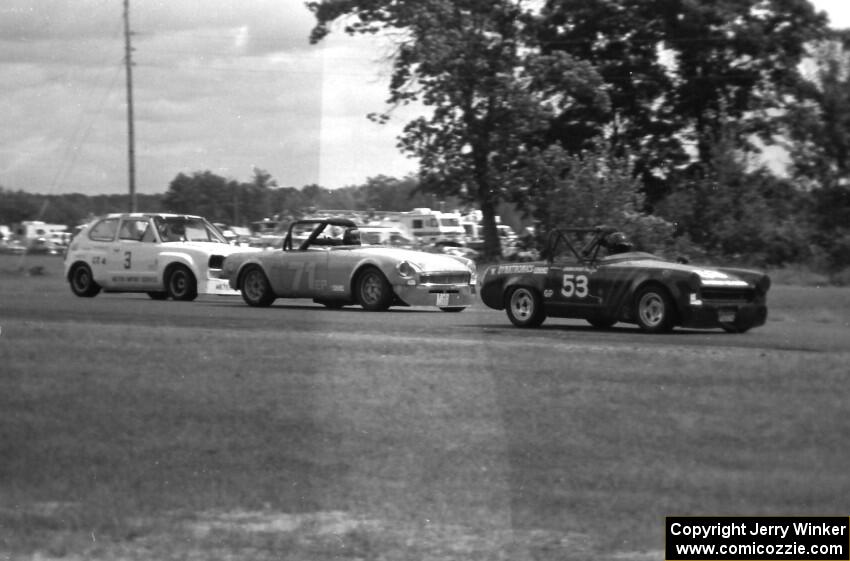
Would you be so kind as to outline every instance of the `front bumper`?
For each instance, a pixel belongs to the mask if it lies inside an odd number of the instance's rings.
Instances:
[[[767,306],[763,303],[731,304],[718,303],[714,304],[705,303],[700,306],[685,306],[680,310],[682,327],[695,328],[713,328],[727,325],[742,329],[747,329],[763,325],[766,321],[767,315]]]
[[[203,294],[229,296],[240,296],[240,291],[232,289],[228,281],[229,280],[218,278],[208,278],[203,286],[199,286],[199,293]]]
[[[413,306],[434,306],[442,308],[467,307],[475,302],[475,285],[447,285],[419,284],[417,285],[394,285],[393,289],[398,298],[408,305]]]

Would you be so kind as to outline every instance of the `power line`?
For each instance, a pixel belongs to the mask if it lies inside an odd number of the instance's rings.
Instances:
[[[82,131],[81,122],[86,111],[81,111],[78,124],[74,128],[75,130],[66,146],[66,152],[63,158],[63,163],[57,170],[51,185],[51,190],[57,185],[59,177],[67,174],[66,170],[72,170],[80,153],[80,146],[83,145],[88,138],[94,126],[95,121],[94,117],[90,120],[86,128]],[[107,99],[112,92],[117,81],[121,68],[122,64],[116,64],[111,80],[108,86],[104,91],[96,107],[95,116],[99,115],[102,111]],[[73,148],[73,153],[70,158],[67,157]],[[92,92],[95,88],[96,87],[92,87]]]

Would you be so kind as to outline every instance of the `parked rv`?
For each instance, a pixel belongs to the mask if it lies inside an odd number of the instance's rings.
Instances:
[[[405,212],[384,213],[378,224],[395,226],[411,238],[421,243],[431,244],[442,241],[462,241],[466,232],[460,223],[461,217],[459,213],[442,212],[428,208],[416,208],[411,211]]]

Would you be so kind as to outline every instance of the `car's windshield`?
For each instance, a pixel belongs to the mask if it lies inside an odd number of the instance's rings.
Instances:
[[[565,234],[559,233],[554,235],[550,238],[549,257],[552,261],[564,263],[573,263],[578,262],[578,258],[571,247]]]
[[[177,216],[175,217],[155,217],[155,223],[158,231],[163,242],[187,241],[198,242],[227,243],[215,227],[202,218],[198,217],[194,217]]]

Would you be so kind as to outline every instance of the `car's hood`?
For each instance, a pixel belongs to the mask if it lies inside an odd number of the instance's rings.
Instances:
[[[364,256],[375,256],[388,257],[400,261],[407,261],[424,271],[467,271],[466,258],[437,253],[431,253],[400,248],[377,246],[363,246],[349,250]],[[336,251],[347,251],[344,249]]]
[[[604,258],[599,262],[600,266],[671,270],[697,274],[704,284],[729,285],[727,286],[750,284],[745,276],[726,269],[707,266],[686,264],[664,260],[651,254],[635,252]],[[752,273],[746,276],[752,277]]]
[[[398,262],[407,261],[423,271],[469,271],[467,263],[473,264],[471,260],[462,257],[383,246],[362,246],[358,247],[339,247],[330,249],[330,259],[334,253],[343,252],[356,255],[363,258],[374,257],[394,260]],[[228,268],[235,268],[245,261],[258,256],[256,251],[246,252],[244,247],[242,251],[229,254],[227,258]],[[281,254],[282,250],[278,249],[272,250],[257,249],[262,253],[269,256]]]
[[[235,253],[252,251],[252,249],[224,243],[208,242],[165,242],[160,245],[164,248],[178,250],[191,250],[212,255],[220,255],[227,256]]]

